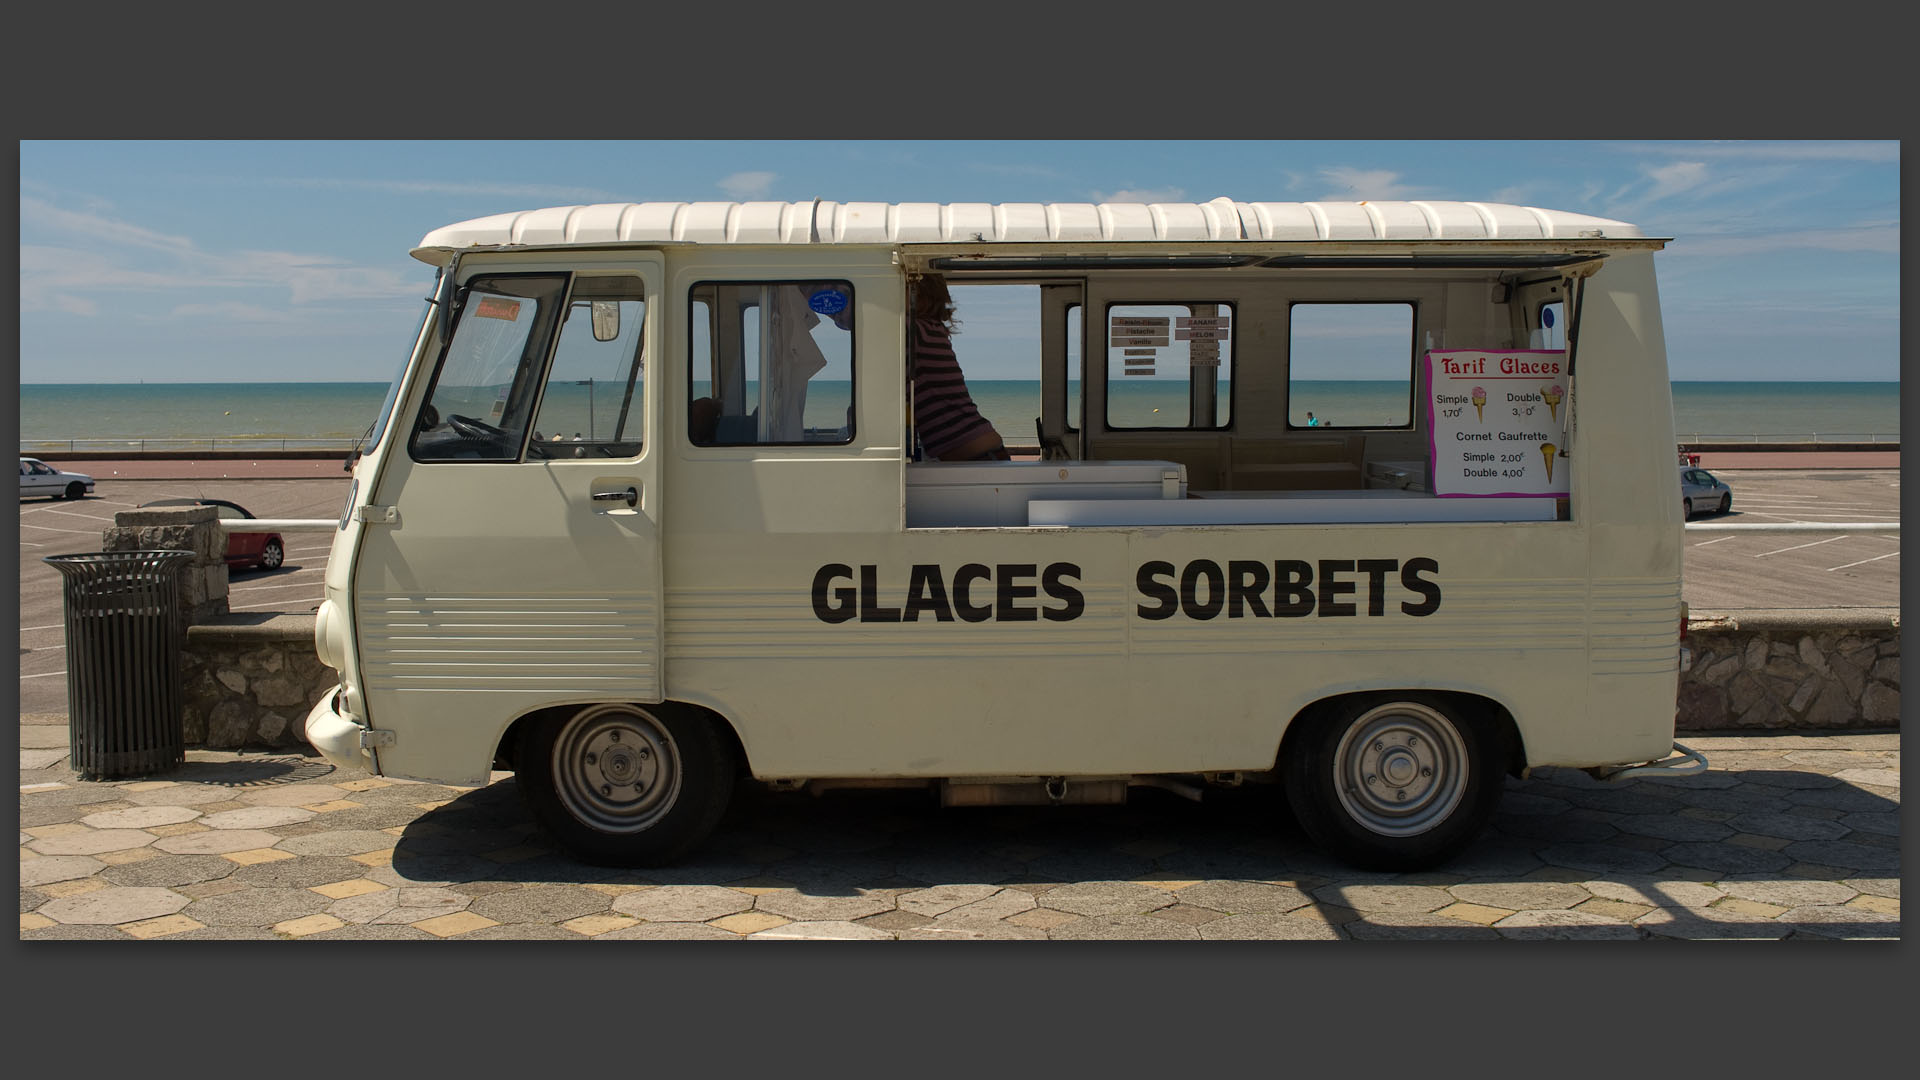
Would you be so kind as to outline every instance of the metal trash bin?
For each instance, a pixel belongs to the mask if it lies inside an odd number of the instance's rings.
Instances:
[[[172,770],[184,761],[181,655],[185,630],[178,611],[178,571],[195,556],[187,551],[132,551],[71,554],[42,557],[63,574],[70,730],[70,763],[83,779],[112,779]]]

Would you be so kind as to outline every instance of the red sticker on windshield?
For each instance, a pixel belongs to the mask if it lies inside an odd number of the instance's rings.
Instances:
[[[480,300],[474,312],[477,317],[495,318],[510,321],[516,320],[521,305],[519,301],[487,297]]]

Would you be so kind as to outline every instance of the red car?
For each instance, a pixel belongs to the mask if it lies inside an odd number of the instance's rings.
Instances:
[[[278,569],[283,563],[285,554],[284,542],[279,534],[267,532],[246,532],[232,531],[229,536],[225,560],[230,567],[256,566],[268,570]],[[223,520],[253,519],[255,515],[236,504],[225,500],[177,498],[158,500],[144,504],[140,508],[168,506],[209,506],[215,508],[219,518]]]

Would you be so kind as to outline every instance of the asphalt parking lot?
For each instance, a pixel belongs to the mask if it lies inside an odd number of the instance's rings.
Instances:
[[[1686,537],[1683,597],[1691,609],[1715,611],[1760,608],[1899,607],[1899,534],[1785,534],[1717,535],[1690,533]],[[1695,523],[1759,524],[1797,522],[1899,522],[1900,470],[1712,470],[1732,488],[1732,512],[1697,515]]]

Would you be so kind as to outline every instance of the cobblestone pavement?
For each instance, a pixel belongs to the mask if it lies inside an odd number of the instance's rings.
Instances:
[[[1210,794],[1200,805],[1148,789],[1124,807],[940,809],[922,792],[768,793],[748,784],[707,848],[680,867],[633,872],[587,866],[554,853],[525,816],[509,775],[474,790],[340,773],[315,757],[192,751],[182,769],[143,781],[81,782],[65,765],[65,717],[23,717],[20,813],[21,939],[47,939],[904,939],[1898,939],[1899,932],[1898,734],[1689,738],[1714,764],[1703,777],[1599,783],[1574,770],[1551,769],[1511,782],[1493,826],[1466,855],[1436,872],[1402,875],[1357,872],[1317,854],[1298,832],[1277,789],[1254,785]]]

